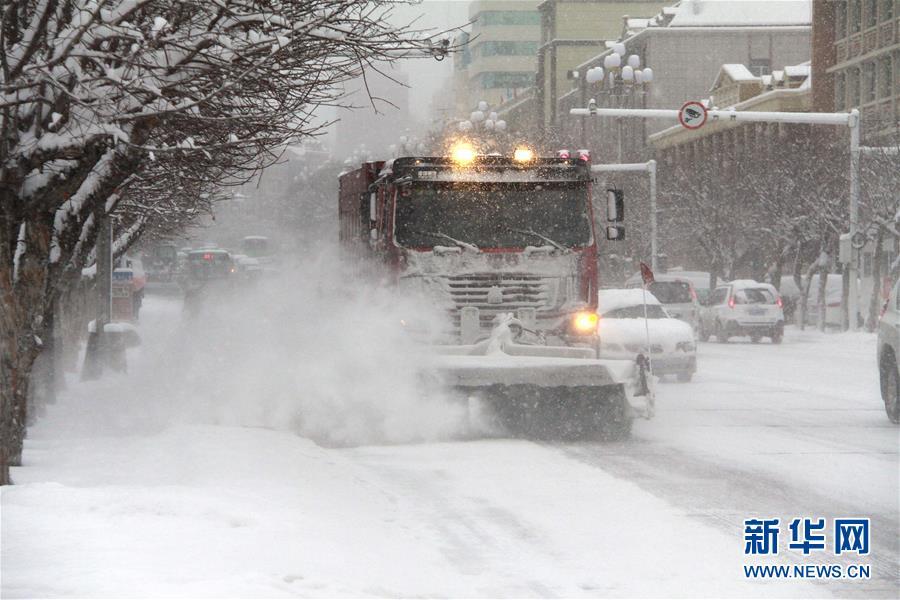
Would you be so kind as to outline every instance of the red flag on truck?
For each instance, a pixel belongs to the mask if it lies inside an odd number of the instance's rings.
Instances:
[[[644,285],[649,285],[655,281],[653,273],[650,267],[644,262],[640,262],[640,269],[641,275]]]

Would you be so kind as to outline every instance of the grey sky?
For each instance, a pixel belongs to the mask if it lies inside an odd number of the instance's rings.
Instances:
[[[410,75],[410,91],[411,109],[415,117],[421,119],[428,117],[428,108],[433,95],[445,80],[450,77],[452,69],[452,58],[439,62],[429,59],[412,59],[403,61],[401,68]],[[395,13],[397,23],[407,23],[421,15],[416,24],[423,28],[433,28],[438,31],[465,24],[468,17],[469,0],[425,0],[417,5],[398,7]]]

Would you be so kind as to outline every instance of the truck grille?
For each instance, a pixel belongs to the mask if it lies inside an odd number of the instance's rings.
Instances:
[[[518,273],[477,273],[445,277],[445,284],[454,308],[453,313],[454,325],[459,326],[459,310],[465,307],[475,307],[479,309],[481,326],[488,329],[491,325],[495,316],[500,313],[514,312],[520,308],[534,308],[538,316],[552,311],[558,304],[558,278]]]

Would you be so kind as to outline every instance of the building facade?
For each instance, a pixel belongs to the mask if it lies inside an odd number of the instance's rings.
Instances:
[[[469,16],[472,23],[471,30],[465,32],[457,39],[457,43],[468,43],[454,58],[455,68],[456,107],[458,116],[465,117],[481,99],[488,102],[493,107],[515,98],[534,84],[535,61],[540,38],[540,14],[537,10],[538,0],[476,0],[470,3]]]
[[[900,52],[900,0],[836,0],[828,3],[815,2],[816,28],[822,31],[818,52],[828,78],[823,82],[826,94],[831,91],[834,110],[843,111],[858,108],[861,114],[863,142],[871,145],[896,144],[900,141]]]
[[[652,67],[654,80],[649,84],[609,86],[607,82],[589,83],[585,76],[588,69],[604,65],[604,58],[613,52],[611,47],[577,66],[581,78],[571,83],[571,89],[560,98],[557,112],[561,115],[558,136],[563,142],[587,148],[606,162],[646,160],[651,152],[647,145],[647,136],[669,127],[672,123],[656,120],[571,117],[567,114],[572,107],[585,107],[590,99],[595,99],[598,107],[673,109],[687,101],[706,98],[723,64],[739,65],[753,76],[767,75],[810,60],[810,4],[803,0],[778,0],[748,3],[737,0],[686,0],[677,5],[663,9],[657,16],[632,28],[625,26],[629,36],[621,40],[627,55],[638,55],[642,67]],[[766,10],[767,4],[783,10]]]
[[[573,86],[571,72],[579,64],[603,51],[607,40],[614,40],[620,37],[624,17],[651,16],[668,3],[655,0],[544,0],[539,6],[541,17],[541,42],[537,57],[537,71],[534,110],[539,135],[552,137],[552,132],[559,126],[560,116],[557,111],[558,99]]]

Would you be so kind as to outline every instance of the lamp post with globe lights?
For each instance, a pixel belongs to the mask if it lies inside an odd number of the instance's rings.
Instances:
[[[654,81],[654,72],[651,67],[642,67],[642,60],[638,54],[628,54],[624,43],[616,43],[611,48],[611,52],[603,57],[603,66],[597,66],[587,70],[584,77],[585,81],[582,85],[583,94],[585,98],[591,86],[599,85],[599,89],[595,94],[612,107],[619,108],[632,108],[635,100],[640,98],[643,109],[648,85]],[[617,122],[616,148],[618,161],[623,162],[623,124],[620,118]],[[582,136],[586,137],[586,124],[582,123],[583,131]]]
[[[487,139],[493,135],[502,134],[506,131],[507,127],[506,121],[499,118],[498,114],[493,111],[489,111],[490,107],[486,100],[479,101],[475,110],[470,113],[469,119],[458,122],[458,130],[462,133],[475,135]]]

